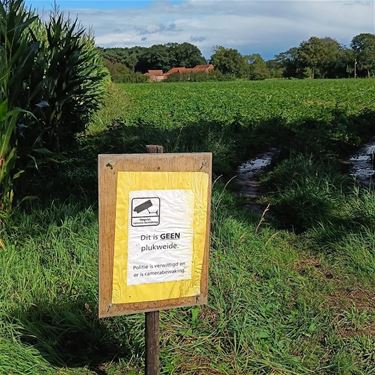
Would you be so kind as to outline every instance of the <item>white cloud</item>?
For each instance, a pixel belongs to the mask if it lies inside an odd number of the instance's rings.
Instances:
[[[129,47],[137,45],[147,46],[158,43],[177,42],[191,42],[197,45],[208,57],[215,45],[237,48],[245,53],[260,52],[267,57],[296,45],[310,36],[331,36],[347,46],[353,36],[362,32],[375,33],[375,1],[324,1],[304,0],[296,1],[274,0],[253,1],[249,0],[186,0],[175,5],[167,1],[156,1],[144,8],[98,10],[94,9],[69,10],[71,14],[77,14],[82,23],[94,31],[97,44],[104,47],[115,46],[124,46]]]

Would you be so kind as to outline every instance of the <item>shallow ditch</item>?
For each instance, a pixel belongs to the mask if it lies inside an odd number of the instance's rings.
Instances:
[[[237,177],[234,182],[234,189],[238,196],[242,199],[244,207],[257,214],[262,214],[267,207],[258,202],[265,192],[261,182],[262,177],[275,165],[280,156],[280,150],[276,148],[272,148],[267,151],[259,154],[255,157],[241,164],[237,169]],[[367,143],[361,146],[349,160],[349,173],[361,184],[367,187],[373,187],[375,183],[375,137]]]
[[[357,181],[359,183],[367,187],[374,186],[375,178],[375,137],[372,140],[360,147],[356,153],[349,159],[350,165],[350,173]]]
[[[265,206],[258,202],[264,192],[261,185],[261,179],[264,174],[271,169],[280,154],[280,149],[272,148],[265,152],[257,155],[256,157],[245,162],[240,165],[237,170],[237,177],[234,184],[234,189],[238,195],[244,202],[243,206],[251,211],[255,213],[263,213]]]

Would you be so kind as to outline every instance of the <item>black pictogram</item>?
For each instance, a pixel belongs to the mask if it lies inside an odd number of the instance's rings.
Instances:
[[[160,198],[156,197],[144,197],[140,198],[133,198],[131,202],[131,225],[134,227],[152,226],[156,226],[160,224]]]

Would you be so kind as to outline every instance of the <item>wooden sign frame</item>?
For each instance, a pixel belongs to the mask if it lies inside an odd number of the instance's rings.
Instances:
[[[170,309],[178,307],[207,304],[208,291],[208,269],[209,253],[210,213],[212,170],[212,153],[167,153],[163,154],[121,154],[117,155],[105,154],[98,156],[99,204],[99,318]],[[120,304],[112,304],[113,264],[115,233],[117,178],[118,172],[203,172],[208,174],[207,217],[206,238],[204,248],[204,255],[201,279],[200,295],[189,297],[147,302]]]

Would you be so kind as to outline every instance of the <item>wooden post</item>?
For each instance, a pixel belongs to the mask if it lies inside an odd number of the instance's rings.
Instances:
[[[145,313],[145,375],[159,375],[160,371],[160,363],[159,356],[160,358],[159,327],[159,310],[154,312],[149,312]]]
[[[164,151],[164,150],[163,146],[157,145],[146,145],[146,151],[149,153],[163,153]]]
[[[145,313],[145,375],[160,375],[160,349],[159,326],[159,311]],[[163,146],[157,145],[146,145],[146,151],[149,153],[163,153]]]

